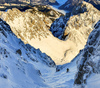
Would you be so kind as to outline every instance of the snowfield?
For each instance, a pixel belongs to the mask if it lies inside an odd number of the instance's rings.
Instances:
[[[69,88],[73,86],[74,80],[74,76],[76,72],[76,64],[77,63],[73,62],[75,64],[70,65],[71,63],[63,67],[64,69],[58,72],[56,72],[56,66],[55,64],[50,57],[43,53],[42,54],[40,50],[37,50],[35,49],[29,45],[25,45],[22,41],[15,36],[10,29],[10,28],[5,22],[0,19],[0,88],[67,88],[65,87]],[[68,73],[66,73],[66,67],[70,69]]]
[[[82,87],[83,85],[83,84],[78,85],[76,84],[75,83],[75,78],[76,80],[78,76],[77,75],[80,70],[79,67],[81,67],[81,63],[85,65],[83,61],[85,60],[83,57],[84,52],[85,54],[85,50],[83,49],[76,58],[74,58],[71,62],[57,67],[50,57],[40,51],[39,49],[37,50],[29,45],[28,44],[26,45],[19,39],[14,35],[10,29],[9,25],[8,25],[3,21],[0,18],[0,88],[94,88],[94,87],[99,88],[100,84],[100,66],[98,62],[100,59],[99,57],[100,57],[99,51],[100,51],[99,47],[100,43],[99,41],[100,37],[99,35],[94,35],[92,38],[91,36],[94,32],[94,34],[98,32],[99,34],[100,32],[100,22],[96,25],[94,30],[91,34],[89,38],[91,37],[91,39],[87,41],[89,42],[95,40],[97,41],[97,45],[95,47],[97,48],[95,53],[94,54],[96,55],[91,54],[91,57],[95,56],[93,60],[93,62],[97,62],[96,64],[98,64],[98,67],[94,66],[93,66],[97,72],[92,73],[87,79],[86,77],[86,84],[84,83],[84,87]],[[89,57],[86,59],[87,63],[89,59],[92,59]],[[89,71],[87,69],[87,72],[84,76],[88,74]],[[68,67],[69,71],[67,72],[66,70]],[[86,46],[87,49],[88,45],[88,43]],[[92,67],[91,69],[88,69],[91,71]],[[88,64],[87,67],[89,66]],[[77,68],[78,65],[78,70]]]

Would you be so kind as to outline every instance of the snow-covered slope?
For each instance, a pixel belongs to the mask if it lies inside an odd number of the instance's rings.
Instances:
[[[80,87],[78,88],[96,88],[94,87],[99,88],[100,86],[100,19],[99,22],[94,26],[95,28],[91,33],[89,36],[87,43],[85,47],[80,53],[77,64],[78,64],[78,71],[75,77],[75,81],[74,83],[76,87],[76,88]]]
[[[54,18],[58,18],[61,14],[56,11],[53,10],[46,6],[36,6],[31,9],[25,10],[25,12],[23,12],[17,9],[16,8],[10,9],[6,12],[1,12],[1,18],[3,19],[10,25],[11,29],[18,38],[22,38],[21,39],[24,43],[28,43],[29,44],[35,48],[38,49],[38,48],[44,53],[45,53],[53,59],[53,62],[54,60],[56,64],[62,64],[70,61],[71,60],[66,58],[66,59],[67,60],[62,62],[62,60],[65,56],[66,50],[71,48],[70,47],[70,46],[74,46],[72,45],[74,44],[69,41],[70,44],[66,43],[66,41],[59,40],[58,38],[55,38],[49,30],[50,26],[51,25],[53,21],[51,21],[56,19]],[[70,55],[70,53],[68,57],[72,57],[73,55],[74,54]]]
[[[41,67],[46,66],[52,67],[55,67],[55,63],[52,61],[50,57],[45,54],[41,53],[41,51],[39,50],[34,49],[34,48],[29,45],[25,45],[22,41],[15,36],[10,29],[9,25],[5,22],[0,19],[0,88],[46,88],[44,87],[49,88],[49,86],[47,86],[44,82],[43,78],[41,77],[41,73],[39,69],[38,70],[36,66],[40,65],[39,66]]]
[[[72,88],[72,87],[74,83],[74,76],[76,72],[76,60],[72,62],[69,64],[64,65],[62,70],[60,72],[56,72],[55,63],[51,60],[50,56],[49,58],[46,54],[41,53],[41,51],[35,49],[29,45],[25,45],[22,41],[15,36],[10,29],[9,25],[5,22],[0,19],[0,88],[67,88]],[[69,72],[67,73],[66,74],[66,69],[69,68]]]
[[[100,44],[99,39],[100,41],[100,21],[95,25],[95,29],[93,31],[90,35],[88,39],[87,43],[84,50],[80,51],[80,52],[77,57],[76,57],[69,63],[61,66],[57,66],[57,68],[55,68],[55,63],[51,60],[50,56],[49,58],[46,54],[41,53],[41,51],[35,49],[29,45],[26,45],[12,33],[8,24],[0,19],[0,88],[76,88],[82,88],[82,86],[86,88],[94,88],[94,86],[98,88],[99,88],[100,82],[100,63],[99,65],[100,60],[99,58]],[[80,84],[78,83],[82,84],[81,86],[76,84]],[[79,75],[83,72],[82,76]],[[78,66],[78,71],[77,68],[77,64]],[[69,71],[67,70],[65,69],[69,69]],[[87,85],[85,84],[86,82],[87,84]],[[74,79],[75,77],[75,81]]]
[[[35,7],[31,9],[25,10],[25,12],[21,12],[20,10],[13,8],[15,9],[10,9],[6,12],[1,12],[1,18],[5,20],[10,26],[12,30],[18,38],[21,38],[23,42],[27,43],[31,45],[37,49],[39,48],[41,51],[45,53],[49,56],[54,60],[56,64],[64,64],[71,61],[79,52],[80,50],[84,48],[84,44],[85,45],[89,34],[92,30],[93,24],[99,20],[100,16],[100,12],[90,4],[85,2],[84,2],[79,5],[80,6],[75,7],[72,13],[70,14],[66,14],[66,15],[61,17],[54,22],[51,27],[52,20],[56,20],[54,19],[57,18],[62,14],[59,14],[58,12],[51,9],[47,6],[35,6]],[[60,39],[63,39],[61,38],[65,39],[65,41],[59,40]],[[49,32],[49,28],[51,26],[50,30]],[[52,35],[51,33],[52,31]],[[58,37],[56,38],[54,37]]]
[[[83,49],[86,43],[88,37],[90,33],[93,29],[93,25],[100,19],[100,11],[99,11],[92,5],[86,2],[81,3],[79,6],[78,6],[74,8],[71,14],[69,13],[68,13],[64,16],[61,17],[54,21],[54,22],[51,26],[50,30],[54,36],[62,40],[65,40],[66,41],[66,45],[69,44],[67,45],[71,44],[67,42],[69,42],[69,40],[72,41],[71,45],[73,42],[73,46],[70,46],[70,49],[66,49],[66,52],[64,54],[65,56],[62,61],[66,61],[67,59],[71,60],[78,54],[81,49]]]

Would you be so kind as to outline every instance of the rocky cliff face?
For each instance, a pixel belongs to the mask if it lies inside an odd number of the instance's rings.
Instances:
[[[31,40],[33,38],[35,39],[36,37],[40,38],[38,39],[41,40],[41,37],[45,37],[50,34],[48,29],[49,29],[51,25],[55,19],[62,15],[63,14],[61,14],[46,6],[40,6],[42,5],[38,6],[40,5],[36,6],[31,9],[26,10],[25,12],[21,12],[21,11],[15,8],[11,9],[13,10],[10,9],[6,12],[1,12],[1,18],[5,20],[11,27],[12,31],[16,34],[18,38],[22,38],[22,40],[26,43],[28,43],[28,40]]]
[[[100,10],[100,1],[98,0],[67,0],[63,5],[59,7],[59,9],[63,9],[67,10],[72,11],[72,10],[74,7],[75,6],[76,6],[83,1],[85,1],[89,3],[90,3],[99,10]]]
[[[67,53],[65,53],[67,58],[71,60],[71,58],[73,58],[78,54],[80,50],[84,48],[84,46],[86,43],[88,37],[90,33],[93,29],[94,24],[100,19],[100,12],[90,4],[85,2],[82,3],[78,6],[74,8],[70,16],[70,14],[67,14],[63,17],[61,17],[54,22],[51,26],[50,30],[54,36],[58,38],[63,40],[63,38],[66,42],[68,41],[72,41],[74,46],[73,47],[72,45],[70,49],[65,52]],[[73,57],[67,57],[67,55],[69,55],[72,51],[74,55]],[[76,51],[75,49],[73,50],[74,47],[76,47]]]
[[[88,82],[89,76],[90,78],[94,76],[95,78],[97,74],[97,77],[100,77],[98,76],[100,73],[100,20],[94,27],[95,29],[93,30],[89,36],[87,43],[85,47],[80,53],[78,57],[79,57],[77,64],[78,64],[78,71],[75,77],[75,82],[73,83],[77,86],[75,87],[78,88],[79,85],[81,88],[90,88],[85,86],[88,85],[89,85]],[[95,85],[98,87],[99,85],[97,82]],[[90,87],[94,88],[93,87],[94,85]]]
[[[56,11],[52,10],[48,7],[44,6],[41,8],[41,6],[36,6],[34,7],[33,8],[33,9],[26,10],[25,12],[21,12],[20,10],[16,9],[9,10],[6,12],[1,12],[1,18],[5,20],[10,26],[12,31],[16,34],[18,38],[20,38],[25,42],[23,43],[27,43],[38,49],[38,48],[43,52],[44,52],[48,55],[54,60],[56,64],[61,64],[61,58],[65,57],[64,56],[64,52],[65,52],[67,47],[68,47],[64,41],[61,41],[54,37],[50,31],[49,30],[50,27],[53,21],[57,18],[62,15],[63,14],[61,14]],[[64,63],[66,63],[65,61]]]

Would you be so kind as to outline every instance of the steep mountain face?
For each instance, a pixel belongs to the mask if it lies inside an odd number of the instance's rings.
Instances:
[[[1,40],[1,46],[3,46],[3,44],[2,44],[3,42],[5,47],[6,45],[11,49],[15,49],[10,51],[16,52],[14,53],[21,55],[19,56],[24,57],[24,53],[25,55],[26,56],[30,59],[37,62],[41,61],[45,62],[46,66],[47,65],[51,67],[56,65],[55,64],[51,59],[51,58],[44,53],[40,53],[42,52],[38,49],[33,48],[31,45],[27,44],[26,45],[19,39],[14,35],[16,34],[13,34],[8,24],[0,19],[0,24],[1,22],[0,26],[1,24],[0,29],[0,33],[2,34],[0,34],[2,38],[1,38],[0,42]],[[18,44],[20,44],[20,45],[18,48]],[[15,46],[12,45],[15,44]],[[14,40],[16,41],[11,41]],[[40,57],[42,58],[39,58]]]
[[[47,66],[51,67],[55,67],[55,64],[50,57],[43,53],[42,54],[40,50],[37,50],[29,45],[28,44],[26,45],[19,39],[13,34],[8,24],[0,19],[0,88],[33,88],[33,84],[35,88],[41,88],[39,87],[44,88],[49,88],[49,86],[47,86],[44,82],[44,81],[41,76],[41,73],[39,69],[37,69],[38,66],[42,67],[46,65]]]
[[[46,12],[43,12],[44,10],[38,7],[34,7],[34,8],[30,10],[26,10],[25,12],[22,12],[17,9],[8,10],[7,12],[1,12],[1,18],[5,20],[11,27],[11,30],[16,34],[18,38],[20,38],[25,42],[23,43],[27,43],[31,45],[37,49],[39,48],[41,51],[45,53],[49,56],[54,60],[56,64],[63,64],[69,62],[78,54],[81,49],[83,49],[85,44],[86,44],[87,38],[89,34],[92,30],[92,27],[95,22],[97,22],[100,17],[100,12],[92,6],[92,5],[85,2],[82,2],[78,7],[74,8],[73,12],[70,14],[66,14],[66,15],[61,17],[54,22],[53,25],[52,23],[56,18],[60,16],[60,14],[56,12],[51,10],[51,11],[46,10]],[[65,39],[67,41],[58,40],[60,39]],[[44,8],[48,8],[46,7],[44,6]],[[49,32],[49,27],[50,29],[50,31]],[[59,39],[57,39],[58,37]],[[38,10],[39,9],[39,12]],[[79,15],[76,15],[77,14]]]
[[[27,43],[28,43],[28,40],[32,40],[31,39],[36,37],[37,36],[41,41],[41,36],[47,37],[45,36],[50,34],[48,29],[49,29],[51,25],[55,19],[62,15],[63,14],[61,14],[54,10],[46,6],[36,5],[38,6],[36,6],[31,9],[25,10],[25,12],[21,12],[21,11],[15,8],[11,9],[13,10],[10,9],[6,12],[1,12],[1,18],[5,20],[10,25],[12,30],[17,36],[18,37],[20,38],[21,37],[24,42]]]
[[[92,6],[91,4],[84,2],[82,3],[78,6],[74,8],[71,14],[73,14],[73,16],[71,16],[67,22],[64,33],[64,36],[63,37],[67,36],[67,38],[77,43],[82,43],[84,45],[85,44],[90,33],[93,29],[94,24],[97,23],[97,22],[100,18],[100,11],[99,11]],[[78,37],[81,36],[82,38],[82,39]]]
[[[63,9],[67,10],[72,11],[72,10],[74,7],[75,6],[76,6],[83,1],[85,1],[89,3],[90,3],[99,10],[100,10],[100,1],[98,0],[67,0],[64,4],[59,7],[59,9]]]
[[[28,44],[26,45],[19,39],[13,34],[8,24],[0,19],[0,88],[63,88],[95,88],[93,87],[99,88],[100,82],[100,56],[99,52],[100,50],[100,35],[100,21],[93,27],[96,28],[92,31],[88,39],[87,43],[85,47],[79,54],[71,63],[63,65],[62,67],[63,69],[59,72],[55,72],[55,63],[51,60],[50,56],[49,58],[46,54],[41,53],[41,51],[35,49]],[[76,64],[78,64],[78,71],[77,75],[76,73],[77,69],[76,68]],[[66,69],[69,69],[69,71],[66,71]],[[74,80],[74,76],[75,78],[75,83]],[[72,84],[76,83],[75,84],[75,85]],[[75,62],[78,61],[77,63]]]
[[[89,36],[87,43],[85,47],[80,53],[78,57],[79,57],[78,61],[77,62],[78,66],[76,67],[78,67],[78,71],[75,77],[75,81],[74,83],[76,87],[77,88],[79,87],[84,88],[92,88],[96,87],[99,88],[100,76],[100,19],[99,22],[94,26],[95,28],[91,33]],[[93,82],[90,84],[90,83],[92,80]]]
[[[58,18],[51,26],[50,30],[54,36],[58,38],[66,41],[68,43],[65,45],[69,44],[68,41],[72,41],[74,46],[71,46],[69,50],[66,50],[65,55],[68,59],[73,60],[70,58],[73,58],[78,54],[81,49],[83,49],[86,43],[88,37],[90,33],[93,29],[93,25],[100,19],[100,12],[90,4],[85,2],[82,3],[78,6],[74,8],[71,14],[67,14],[63,17]],[[67,57],[69,56],[66,56],[70,54],[70,56],[73,51],[73,56],[71,57]],[[75,48],[76,46],[76,50]]]
[[[1,12],[1,18],[5,20],[10,26],[12,31],[17,35],[17,37],[22,39],[25,42],[23,43],[27,43],[31,45],[37,49],[39,48],[41,51],[45,53],[49,56],[54,60],[56,64],[62,64],[70,61],[69,60],[68,58],[66,61],[62,61],[63,57],[64,59],[66,55],[65,54],[66,50],[70,48],[70,46],[73,46],[73,42],[72,44],[71,41],[69,41],[70,45],[66,46],[66,41],[58,40],[60,39],[55,38],[49,30],[50,27],[53,21],[57,18],[63,14],[61,14],[53,10],[50,10],[49,7],[47,7],[43,6],[44,9],[40,9],[42,8],[40,6],[36,6],[34,7],[33,8],[33,9],[26,10],[25,12],[22,12],[17,9],[8,10],[7,12]],[[69,57],[71,57],[70,54]],[[45,9],[45,11],[43,10]]]
[[[50,56],[49,58],[46,54],[41,53],[41,51],[39,49],[37,50],[32,47],[28,44],[26,45],[19,39],[13,34],[8,24],[0,19],[0,88],[58,88],[58,87],[62,88],[62,86],[66,88],[71,88],[73,86],[74,80],[74,75],[76,71],[76,65],[74,61],[72,66],[71,67],[72,63],[68,66],[66,66],[70,68],[70,72],[66,74],[66,67],[63,71],[59,72],[56,72],[55,63],[51,60]],[[71,76],[68,78],[69,74]]]
[[[85,45],[89,34],[92,30],[93,24],[99,20],[100,16],[100,12],[96,9],[90,4],[85,2],[84,2],[79,5],[79,6],[74,8],[71,14],[70,13],[63,16],[56,20],[53,24],[52,23],[54,20],[60,16],[61,16],[61,14],[53,10],[50,10],[49,7],[43,6],[37,6],[33,7],[33,9],[26,10],[23,12],[17,9],[8,10],[7,12],[1,12],[1,18],[3,19],[10,25],[11,29],[19,39],[20,37],[24,43],[27,43],[31,45],[37,49],[39,48],[42,52],[47,54],[49,56],[54,60],[56,64],[64,64],[71,61],[79,52],[80,50],[84,48],[84,44]],[[59,40],[59,39],[63,39],[66,41]],[[50,29],[50,31],[49,32],[49,27]],[[56,38],[60,38],[58,39]],[[42,8],[44,9],[41,9]]]
[[[89,24],[91,28],[92,26],[93,28],[94,23],[95,23],[99,20],[96,18],[99,18],[100,12],[90,4],[85,2],[83,2],[78,5],[79,6],[74,7],[74,8],[71,13],[66,13],[66,14],[63,18],[63,16],[59,18],[56,20],[55,21],[51,26],[50,30],[54,36],[58,38],[63,40],[64,38],[65,40],[66,36],[68,37],[69,32],[67,31],[71,31],[73,29],[79,30],[77,29],[81,30],[82,27],[86,27],[86,28],[90,27],[88,26]]]

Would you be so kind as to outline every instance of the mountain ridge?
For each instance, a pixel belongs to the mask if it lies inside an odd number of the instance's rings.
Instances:
[[[70,50],[67,51],[67,53],[65,51],[66,56],[70,54],[68,52],[72,52],[71,53],[73,52],[73,55],[76,55],[72,57],[74,58],[77,55],[81,49],[83,49],[86,43],[88,36],[93,29],[94,24],[100,19],[100,11],[98,10],[90,4],[86,2],[81,3],[78,7],[77,5],[73,10],[72,13],[67,13],[63,18],[63,16],[54,21],[54,22],[51,26],[50,30],[54,36],[60,39],[61,40],[63,40],[67,42],[65,43],[69,43],[66,41],[72,41],[74,46],[71,47]],[[74,47],[78,47],[76,49],[76,51]],[[73,58],[71,57],[66,57],[69,58]]]
[[[64,4],[59,7],[59,9],[63,9],[71,11],[73,11],[71,10],[75,7],[73,6],[77,6],[83,1],[85,1],[92,4],[93,6],[99,10],[100,10],[100,1],[96,0],[67,0]]]
[[[77,6],[75,6],[71,13],[66,13],[66,15],[65,16],[47,6],[43,5],[43,6],[39,5],[26,9],[22,10],[15,8],[6,10],[4,13],[4,11],[0,11],[0,24],[0,88],[63,88],[95,88],[95,87],[99,88],[100,84],[100,11],[98,10],[92,5],[86,2],[82,2]]]

